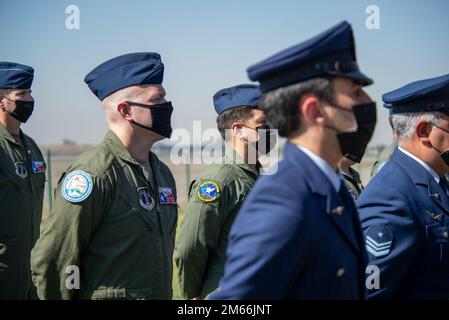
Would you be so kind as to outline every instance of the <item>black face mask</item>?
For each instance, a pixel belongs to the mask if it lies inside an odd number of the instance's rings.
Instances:
[[[435,150],[440,153],[440,156],[446,164],[447,165],[449,166],[449,149],[444,151],[441,151],[436,148],[432,145],[431,147]],[[430,123],[433,126],[447,133],[449,133],[449,131],[440,127],[435,125],[436,124]]]
[[[363,157],[368,144],[372,137],[374,132],[377,120],[376,109],[376,102],[370,102],[368,103],[354,105],[353,110],[358,126],[357,131],[349,133],[337,133],[337,136],[342,154],[346,157],[355,162],[360,163]]]
[[[259,136],[259,140],[258,140],[254,143],[255,145],[256,152],[260,155],[266,155],[271,152],[271,151],[276,144],[276,136],[271,128],[267,125],[259,126],[255,128],[247,127],[249,126],[241,125],[243,126],[250,129],[255,130],[258,132]]]
[[[4,96],[3,95],[4,98],[13,102],[17,105],[16,106],[13,112],[8,112],[10,115],[19,121],[23,123],[26,123],[27,121],[31,116],[33,112],[34,108],[34,101],[12,100]]]
[[[131,121],[133,124],[141,128],[157,133],[166,138],[170,138],[172,133],[171,120],[171,116],[173,111],[173,107],[171,101],[158,104],[150,105],[127,101],[130,106],[135,106],[149,109],[151,110],[152,122],[153,122],[152,127],[148,127],[138,123],[134,121]]]
[[[352,110],[338,106],[333,105],[332,107],[353,113],[356,119],[357,125],[357,130],[353,132],[342,132],[334,127],[327,125],[327,127],[337,132],[337,140],[338,140],[341,153],[346,157],[356,162],[360,162],[365,152],[367,146],[374,132],[375,126],[377,121],[376,108],[375,102],[370,102],[353,105]]]

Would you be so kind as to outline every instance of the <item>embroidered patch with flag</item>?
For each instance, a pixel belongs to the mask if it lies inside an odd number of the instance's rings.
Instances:
[[[33,173],[44,173],[46,169],[44,161],[33,161],[32,163],[32,167]]]
[[[26,165],[22,162],[16,162],[15,165],[16,170],[15,171],[18,176],[23,179],[27,177],[27,170]]]
[[[197,195],[199,199],[205,202],[211,202],[215,200],[219,197],[220,193],[220,191],[219,187],[215,182],[211,181],[206,181],[202,183],[201,184],[197,192]]]
[[[366,236],[365,243],[367,251],[373,256],[377,258],[385,256],[390,253],[393,241],[393,234],[390,228],[386,225],[377,225],[369,228]]]
[[[68,201],[74,203],[78,203],[83,201],[88,198],[92,190],[93,186],[92,179],[88,173],[84,171],[77,170],[69,173],[65,178],[62,184],[61,191],[63,197]]]
[[[155,204],[155,202],[151,195],[151,194],[148,188],[146,187],[140,187],[142,188],[138,188],[137,191],[140,197],[139,202],[142,207],[143,208],[150,211],[151,210],[154,208]]]
[[[172,188],[168,187],[159,187],[159,200],[160,204],[176,204],[176,201],[174,195],[172,191]]]

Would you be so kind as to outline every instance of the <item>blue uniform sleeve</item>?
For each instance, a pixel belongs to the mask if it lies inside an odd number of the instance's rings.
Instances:
[[[383,181],[373,181],[362,193],[357,203],[365,239],[365,243],[369,258],[369,265],[375,265],[380,269],[379,288],[367,289],[367,299],[390,299],[394,298],[418,250],[418,236],[416,232],[416,223],[414,217],[414,210],[412,206],[414,202],[409,193],[405,192],[406,188],[402,188],[388,179]]]
[[[224,276],[220,284],[218,291],[211,295],[211,299],[283,299],[289,290],[289,286],[299,274],[304,262],[308,246],[299,244],[308,242],[306,238],[309,232],[305,232],[304,208],[297,191],[284,185],[267,183],[266,179],[255,186],[240,211],[231,231]]]

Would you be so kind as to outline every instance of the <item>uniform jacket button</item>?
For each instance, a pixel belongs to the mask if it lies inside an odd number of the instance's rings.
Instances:
[[[345,269],[343,268],[339,268],[336,272],[336,276],[338,277],[342,277],[344,275],[345,271]]]

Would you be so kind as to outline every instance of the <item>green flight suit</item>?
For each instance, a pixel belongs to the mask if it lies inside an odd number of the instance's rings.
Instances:
[[[187,299],[199,297],[203,299],[217,288],[220,280],[223,275],[226,256],[226,251],[230,229],[243,202],[255,183],[258,173],[250,168],[231,148],[227,147],[221,164],[214,164],[192,182],[189,194],[189,200],[176,242],[174,256],[178,271],[179,283],[181,295]],[[212,195],[207,193],[208,189],[212,191]]]
[[[21,144],[20,145],[0,122],[0,299],[21,299],[36,298],[35,289],[31,280],[30,257],[32,249],[39,236],[39,230],[41,221],[45,181],[45,165],[43,157],[36,143],[29,137],[20,131]]]
[[[102,143],[92,150],[83,154],[71,165],[61,179],[55,191],[54,207],[49,216],[44,222],[42,235],[32,252],[31,262],[34,281],[41,299],[172,299],[173,253],[178,212],[175,181],[169,169],[151,152],[149,156],[153,173],[148,175],[122,144],[115,134],[109,131]],[[68,287],[65,281],[76,272],[66,268],[71,265],[78,266],[80,273],[80,287],[76,289],[74,280]]]
[[[344,179],[345,184],[348,190],[352,196],[354,200],[357,200],[364,188],[363,184],[361,180],[360,175],[356,170],[350,167],[349,168],[349,174],[342,172],[341,173]]]
[[[396,141],[394,141],[394,142],[384,148],[380,153],[378,157],[378,158],[373,165],[373,167],[371,173],[371,178],[373,178],[383,166],[390,158],[394,151],[398,145]]]

